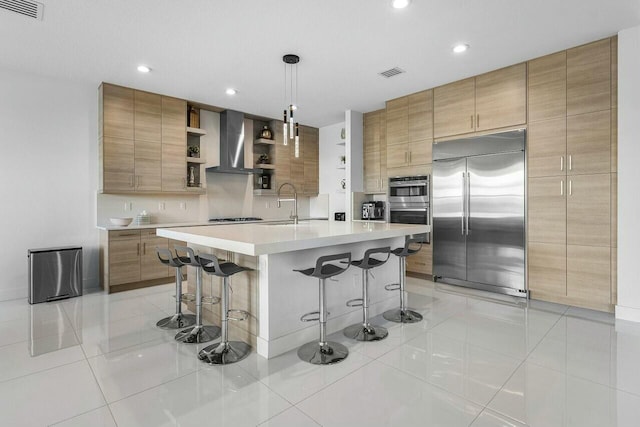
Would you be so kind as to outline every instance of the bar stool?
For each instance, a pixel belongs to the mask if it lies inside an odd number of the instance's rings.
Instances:
[[[300,320],[305,322],[314,321],[319,321],[320,329],[320,334],[319,341],[313,341],[305,344],[298,349],[297,354],[300,359],[307,362],[318,365],[324,365],[337,363],[345,359],[348,355],[348,349],[342,344],[335,342],[328,342],[326,339],[326,322],[328,313],[326,307],[325,279],[341,274],[349,268],[351,257],[351,253],[342,253],[340,254],[318,257],[315,268],[311,268],[299,270],[293,270],[308,276],[318,278],[319,286],[319,311],[310,312],[303,315]],[[328,262],[343,260],[348,265],[342,268]]]
[[[349,338],[361,341],[374,341],[381,340],[387,337],[388,333],[387,329],[381,326],[372,326],[369,322],[369,315],[368,310],[369,299],[368,294],[369,270],[382,265],[389,259],[390,253],[390,247],[367,249],[362,260],[351,261],[351,265],[362,269],[362,298],[354,299],[347,301],[346,305],[350,307],[363,306],[363,320],[361,324],[352,325],[344,329],[343,334]],[[386,254],[386,259],[379,260],[370,256],[376,254]]]
[[[240,341],[229,341],[228,336],[228,321],[233,320],[240,321],[245,320],[249,317],[249,313],[245,311],[229,309],[229,277],[237,273],[250,270],[249,268],[243,267],[231,262],[226,262],[220,263],[218,259],[215,255],[207,254],[201,254],[199,260],[203,270],[209,274],[223,278],[222,305],[221,321],[222,331],[221,343],[208,346],[201,350],[198,355],[199,359],[207,363],[217,365],[223,365],[237,362],[248,356],[251,350],[251,346],[247,343]],[[242,317],[230,317],[228,313],[239,313]]]
[[[406,263],[406,257],[416,254],[422,247],[422,240],[415,238],[407,238],[404,247],[394,249],[391,253],[397,256],[399,260],[399,283],[386,285],[384,289],[391,291],[400,290],[400,307],[397,309],[392,309],[383,313],[383,317],[387,320],[398,323],[415,323],[422,320],[423,316],[419,313],[406,307],[405,297]],[[411,244],[419,244],[420,246],[416,249],[410,249]]]
[[[182,301],[183,297],[182,290],[182,282],[183,278],[181,270],[182,264],[174,257],[169,249],[161,248],[156,248],[157,255],[160,261],[167,266],[175,268],[176,286],[175,296],[176,304],[176,313],[173,315],[162,319],[156,323],[156,326],[163,329],[179,329],[192,326],[196,323],[196,316],[191,314],[182,314]]]
[[[216,326],[202,324],[202,306],[203,302],[202,289],[202,271],[198,256],[196,256],[191,248],[186,247],[176,246],[175,248],[178,264],[192,266],[196,268],[196,292],[195,296],[196,316],[196,322],[193,328],[186,329],[178,333],[175,337],[176,340],[185,343],[202,343],[214,340],[220,337],[220,328]],[[209,304],[215,304],[221,301],[217,298],[211,297],[208,301]],[[187,256],[181,256],[180,253],[185,253]]]

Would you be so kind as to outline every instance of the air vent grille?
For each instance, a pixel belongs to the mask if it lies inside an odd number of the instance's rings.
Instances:
[[[0,9],[4,9],[8,11],[20,14],[27,17],[42,20],[44,5],[38,2],[27,0],[0,0]]]
[[[382,77],[388,78],[404,73],[405,71],[399,68],[399,67],[395,67],[388,70],[379,73],[379,75],[384,76]]]

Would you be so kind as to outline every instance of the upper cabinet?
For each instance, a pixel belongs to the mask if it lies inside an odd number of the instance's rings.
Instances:
[[[487,130],[519,125],[526,123],[526,64],[523,63],[439,87],[434,89],[434,138],[439,138]]]
[[[112,85],[104,84],[100,86],[101,110],[101,121],[102,125],[99,130],[99,136],[128,139],[132,140],[134,137],[134,90]]]
[[[528,62],[528,110],[529,122],[539,121],[558,118],[565,118],[567,109],[567,54],[565,50],[557,53],[533,60]]]
[[[567,50],[567,115],[574,115],[611,109],[611,38],[599,41]]]
[[[386,192],[386,145],[385,134],[386,127],[385,110],[379,110],[364,114],[364,138],[363,142],[364,148],[364,161],[363,165],[364,183],[364,192],[369,194]]]

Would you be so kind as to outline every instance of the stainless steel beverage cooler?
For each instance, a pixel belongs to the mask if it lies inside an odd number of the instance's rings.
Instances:
[[[29,267],[28,279],[29,283],[29,303],[34,304],[68,298],[82,295],[82,247],[61,247],[59,248],[31,249],[28,251]]]

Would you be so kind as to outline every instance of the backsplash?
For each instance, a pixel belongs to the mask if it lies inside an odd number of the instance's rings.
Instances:
[[[206,208],[206,202],[200,202],[205,196],[150,195],[149,195],[127,195],[97,194],[97,225],[109,225],[109,217],[134,217],[144,210],[151,216],[152,223],[193,222],[201,220],[207,217]],[[203,206],[205,211],[200,211]]]

